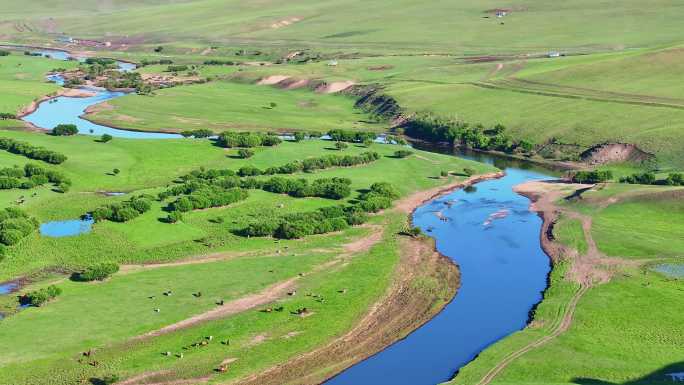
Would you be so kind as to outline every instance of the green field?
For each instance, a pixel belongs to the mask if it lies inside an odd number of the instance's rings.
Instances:
[[[73,68],[75,65],[69,62],[60,62],[43,58],[26,57],[17,52],[13,52],[10,56],[0,56],[0,89],[3,95],[0,99],[0,112],[7,113],[17,114],[22,107],[27,107],[31,102],[53,92],[57,91],[60,87],[46,81],[45,74],[55,68]]]
[[[40,1],[25,5],[9,5],[5,11],[5,23],[0,31],[15,39],[38,39],[45,31],[62,32],[81,37],[142,42],[146,43],[169,42],[180,47],[201,47],[210,43],[275,45],[296,48],[309,46],[331,50],[397,51],[410,50],[421,52],[480,52],[543,51],[551,49],[570,48],[581,50],[610,49],[672,43],[680,40],[679,21],[682,11],[678,3],[670,0],[606,2],[598,3],[587,0],[577,0],[561,4],[552,4],[537,0],[527,0],[519,2],[469,1],[455,3],[434,1],[418,4],[407,1],[394,2],[390,7],[383,1],[358,2],[347,0],[331,3],[305,0],[283,3],[268,0],[256,3],[244,3],[237,1],[198,0],[167,2],[152,0],[136,2],[96,3],[82,6],[70,0],[56,4]],[[511,9],[502,26],[490,11],[496,8]]]
[[[183,86],[157,91],[154,97],[131,95],[108,102],[114,109],[105,109],[89,118],[96,122],[104,122],[115,126],[143,130],[166,131],[181,131],[185,129],[208,128],[218,132],[226,130],[253,131],[278,131],[291,132],[295,130],[322,131],[337,128],[352,128],[358,130],[382,131],[387,125],[368,123],[369,117],[353,107],[354,100],[348,97],[315,93],[310,90],[296,90],[286,91],[273,87],[234,83],[220,81],[204,85]],[[275,107],[271,107],[271,103],[275,103]]]

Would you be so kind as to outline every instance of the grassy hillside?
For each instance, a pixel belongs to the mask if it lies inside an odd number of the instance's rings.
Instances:
[[[32,38],[46,32],[63,32],[81,37],[115,40],[125,36],[127,40],[147,42],[234,43],[299,46],[312,46],[333,50],[397,51],[402,50],[444,52],[483,52],[540,51],[569,48],[585,50],[608,49],[672,43],[680,39],[679,26],[682,10],[678,2],[670,0],[603,2],[579,0],[558,4],[535,0],[513,2],[481,1],[472,0],[457,2],[431,1],[427,3],[400,1],[389,6],[383,1],[358,1],[314,2],[310,0],[298,0],[285,3],[268,0],[255,2],[208,0],[187,0],[171,2],[150,1],[134,2],[96,2],[83,7],[70,1],[56,3],[37,1],[28,6],[10,4],[1,32],[13,38]],[[502,21],[493,16],[493,9],[508,9],[509,13]]]

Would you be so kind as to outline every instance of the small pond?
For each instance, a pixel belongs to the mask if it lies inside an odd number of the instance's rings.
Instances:
[[[651,269],[672,278],[684,278],[684,264],[661,264],[656,266]]]
[[[62,237],[75,236],[81,234],[90,232],[92,226],[94,221],[91,217],[87,216],[85,218],[79,219],[60,221],[53,221],[44,223],[40,225],[40,235],[48,237]]]

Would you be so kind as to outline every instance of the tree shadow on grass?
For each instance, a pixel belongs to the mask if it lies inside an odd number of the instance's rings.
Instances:
[[[684,383],[684,361],[679,361],[681,362],[671,364],[638,379],[626,382],[620,383],[609,382],[597,379],[585,378],[573,378],[572,383],[580,385],[652,385]]]

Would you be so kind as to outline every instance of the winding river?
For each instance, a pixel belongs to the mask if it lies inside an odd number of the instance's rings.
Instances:
[[[116,92],[94,87],[81,87],[96,94],[90,97],[59,97],[40,103],[35,111],[23,117],[22,120],[30,123],[37,127],[49,130],[59,124],[75,124],[81,134],[100,136],[106,134],[116,137],[139,139],[158,139],[181,138],[182,136],[178,134],[124,130],[110,127],[94,123],[82,118],[87,108],[106,101],[126,95],[124,92]],[[33,49],[32,52],[57,60],[68,60],[70,56],[69,52],[45,49],[39,50]],[[116,61],[120,71],[130,71],[136,68],[136,64],[120,61]],[[51,75],[47,79],[60,85],[64,83],[62,77],[58,75]],[[81,62],[85,58],[76,58]]]
[[[461,286],[455,298],[434,318],[407,337],[328,381],[329,385],[387,384],[398,385],[431,385],[447,381],[460,369],[490,345],[527,326],[530,311],[542,298],[550,268],[549,260],[541,248],[539,237],[542,219],[528,210],[529,200],[513,192],[512,187],[526,181],[552,178],[551,171],[532,169],[529,163],[507,161],[486,155],[458,154],[463,157],[494,164],[506,171],[506,177],[479,183],[472,188],[457,191],[433,200],[418,208],[413,215],[413,222],[436,240],[437,249],[458,264],[461,272]],[[60,97],[40,104],[37,110],[22,119],[39,127],[49,129],[60,123],[76,123],[80,133],[95,135],[109,134],[116,137],[143,139],[178,138],[180,135],[121,130],[92,123],[80,117],[88,107],[125,94],[93,88],[97,95],[85,98]],[[68,55],[45,53],[56,59],[66,59]],[[120,62],[121,70],[130,70],[132,65]],[[53,76],[50,80],[60,83],[60,76]]]
[[[428,202],[413,212],[413,223],[435,239],[438,251],[452,259],[461,270],[461,285],[455,298],[437,316],[402,340],[366,360],[355,365],[328,381],[329,385],[387,384],[398,385],[433,385],[450,380],[464,366],[490,345],[527,326],[530,310],[541,301],[551,264],[540,244],[541,219],[529,210],[530,201],[512,190],[513,186],[531,180],[550,179],[551,171],[531,169],[529,164],[502,160],[485,155],[463,155],[459,156],[495,164],[507,172],[503,178],[481,182],[469,189],[459,190]]]

